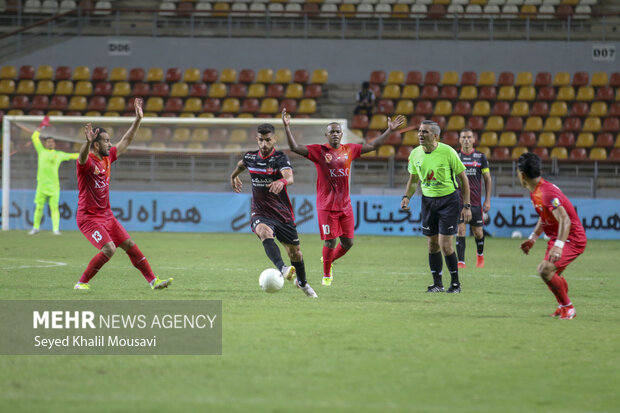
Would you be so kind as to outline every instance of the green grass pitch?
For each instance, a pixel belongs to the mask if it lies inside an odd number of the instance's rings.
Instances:
[[[473,238],[467,238],[468,269],[461,270],[462,295],[424,293],[430,278],[425,238],[357,236],[354,248],[336,264],[332,287],[321,287],[320,241],[318,235],[302,235],[302,247],[310,281],[320,298],[311,301],[289,283],[277,294],[264,294],[257,285],[260,272],[271,265],[254,235],[214,234],[131,233],[159,276],[176,278],[171,289],[152,292],[121,250],[92,281],[91,291],[74,291],[72,287],[96,250],[78,232],[65,232],[60,238],[47,232],[35,236],[13,231],[0,234],[0,299],[140,299],[215,299],[223,301],[223,356],[0,356],[0,412],[224,411],[281,412],[301,411],[530,412],[611,412],[620,410],[620,281],[617,255],[619,241],[590,241],[585,253],[565,273],[578,317],[570,322],[548,318],[555,307],[554,298],[534,272],[544,253],[545,241],[539,241],[528,257],[520,253],[518,240],[486,239],[486,269],[475,269]]]

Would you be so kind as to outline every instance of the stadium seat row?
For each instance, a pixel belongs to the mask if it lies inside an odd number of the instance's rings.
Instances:
[[[63,0],[59,1],[53,0],[25,0],[22,4],[22,13],[27,14],[48,14],[52,15],[66,12],[77,8],[78,6],[83,9],[93,9],[93,15],[107,15],[111,13],[108,9],[114,8],[112,2],[103,0],[95,1],[82,0],[77,2],[73,0]],[[18,2],[9,1],[7,2],[2,1],[0,4],[0,12],[7,13],[18,13]]]
[[[228,84],[237,82],[246,84],[255,83],[262,83],[267,84],[274,83],[325,84],[328,80],[328,72],[324,69],[314,69],[311,74],[308,70],[300,69],[293,72],[289,69],[279,69],[275,72],[271,69],[261,69],[256,72],[252,69],[241,69],[237,77],[237,69],[223,69],[220,73],[217,69],[207,68],[202,71],[197,68],[189,68],[184,71],[178,68],[170,68],[166,70],[156,67],[147,69],[141,68],[135,68],[128,70],[123,67],[116,67],[108,71],[108,67],[96,67],[92,70],[87,66],[78,66],[73,70],[68,66],[59,66],[55,70],[49,65],[43,65],[36,67],[29,65],[24,65],[17,70],[15,66],[3,66],[0,70],[0,79],[21,80],[54,80],[93,81],[109,81],[113,82],[126,81],[133,83],[138,82],[162,82],[173,83],[177,82],[196,83],[212,83],[219,82]]]

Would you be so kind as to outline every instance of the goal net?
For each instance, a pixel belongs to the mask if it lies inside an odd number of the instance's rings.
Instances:
[[[190,192],[230,192],[229,176],[244,152],[259,149],[255,138],[258,125],[264,123],[272,123],[276,130],[276,148],[283,150],[293,159],[297,156],[289,153],[281,118],[164,118],[145,117],[128,151],[114,163],[111,177],[112,197],[115,191]],[[27,229],[31,226],[37,169],[37,155],[31,140],[31,135],[41,121],[42,116],[4,116],[3,120],[2,141],[2,229]],[[59,116],[50,118],[51,125],[43,130],[41,137],[53,137],[56,142],[56,150],[77,153],[84,139],[83,127],[89,122],[108,131],[114,144],[118,142],[133,121],[133,117],[80,117]],[[362,142],[361,138],[348,129],[346,119],[295,119],[291,119],[291,128],[297,142],[301,144],[325,143],[325,127],[331,122],[339,122],[343,127],[343,142]],[[67,209],[76,207],[72,204],[77,186],[75,161],[61,163],[59,171],[61,192],[60,205],[61,218],[67,218]],[[310,187],[314,184],[315,172],[310,162],[294,162],[296,183]],[[49,212],[46,206],[43,219],[49,221]],[[250,186],[247,182],[243,191],[249,193]],[[308,173],[299,174],[297,167]]]

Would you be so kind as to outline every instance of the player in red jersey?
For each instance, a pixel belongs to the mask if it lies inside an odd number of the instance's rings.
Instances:
[[[406,118],[400,114],[394,120],[388,119],[388,127],[384,133],[370,143],[360,144],[341,144],[343,134],[341,125],[335,122],[327,125],[325,136],[327,140],[327,144],[301,145],[297,144],[290,129],[290,116],[283,109],[282,117],[290,150],[314,162],[317,172],[317,209],[320,234],[324,244],[322,255],[324,275],[322,285],[330,287],[332,280],[332,263],[347,253],[353,244],[355,222],[349,192],[349,181],[351,162],[362,154],[376,150],[392,131],[404,124]]]
[[[577,214],[572,204],[559,188],[541,177],[541,160],[537,155],[528,152],[521,155],[518,161],[518,175],[522,185],[531,192],[530,196],[539,218],[534,230],[527,240],[521,244],[521,248],[525,254],[529,253],[537,238],[544,232],[550,239],[548,243],[544,260],[538,265],[537,270],[542,279],[555,296],[558,302],[558,309],[550,316],[562,319],[573,319],[576,315],[575,309],[567,294],[568,288],[566,280],[561,275],[565,268],[580,255],[585,251],[587,241],[585,231]]]
[[[86,125],[85,130],[86,141],[82,144],[77,162],[77,173],[79,194],[77,216],[78,227],[84,235],[100,252],[92,258],[83,274],[74,288],[82,290],[90,289],[89,282],[106,262],[114,255],[117,247],[123,248],[134,266],[138,268],[153,289],[162,289],[167,287],[174,279],[161,280],[155,276],[147,260],[127,232],[114,216],[110,207],[109,194],[110,167],[120,154],[125,152],[138,130],[143,116],[143,101],[140,97],[134,101],[136,117],[131,126],[117,145],[112,146],[109,134],[102,128],[93,129],[90,123]]]

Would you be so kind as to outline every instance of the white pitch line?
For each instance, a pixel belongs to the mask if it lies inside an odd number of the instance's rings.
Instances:
[[[21,265],[5,267],[4,266],[0,267],[0,268],[5,270],[12,269],[16,269],[39,268],[49,268],[54,267],[67,266],[68,264],[64,262],[59,262],[44,260],[33,260],[36,262],[42,263],[48,265]],[[5,260],[9,260],[6,257]]]

